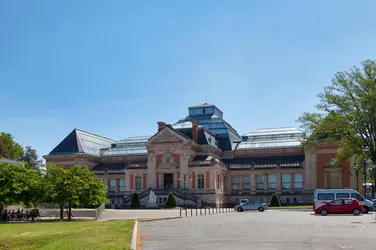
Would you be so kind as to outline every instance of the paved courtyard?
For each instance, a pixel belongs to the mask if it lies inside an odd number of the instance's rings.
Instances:
[[[311,212],[270,210],[265,212],[248,212],[240,213],[234,212],[210,215],[140,223],[140,237],[142,241],[142,249],[152,249],[156,250],[163,249],[179,249],[183,250],[194,249],[218,250],[257,249],[284,249],[288,250],[299,249],[376,249],[376,225],[372,214],[358,216],[348,215],[316,216]]]

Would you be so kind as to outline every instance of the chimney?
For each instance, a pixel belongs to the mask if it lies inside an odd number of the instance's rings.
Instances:
[[[158,122],[158,132],[159,132],[164,128],[166,127],[166,124],[163,122]]]
[[[192,121],[192,138],[196,143],[198,139],[198,122],[199,121],[196,120]]]

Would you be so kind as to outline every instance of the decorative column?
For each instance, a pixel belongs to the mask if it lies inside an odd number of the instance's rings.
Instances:
[[[290,175],[290,188],[291,190],[294,189],[294,175],[292,172]]]
[[[184,187],[184,180],[183,175],[187,173],[189,173],[189,158],[190,160],[189,152],[183,152],[181,153],[180,154],[180,163],[179,165],[180,169],[179,173],[181,178],[180,179],[180,187]],[[186,184],[186,188],[191,188],[191,183],[188,181],[186,181],[185,186]],[[189,179],[189,177],[187,174],[186,179]]]
[[[264,190],[267,191],[268,189],[268,175],[266,174],[264,174]]]
[[[281,173],[276,173],[276,191],[277,193],[281,193],[282,190],[281,185]]]
[[[157,179],[156,172],[156,160],[155,151],[152,150],[148,150],[148,163],[147,161],[148,172],[147,176],[148,176],[147,186],[150,188],[157,188],[157,182],[156,177]]]

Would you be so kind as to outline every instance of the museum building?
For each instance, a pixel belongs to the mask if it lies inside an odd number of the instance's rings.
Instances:
[[[275,192],[279,195],[283,203],[311,203],[313,199],[313,190],[317,188],[356,188],[356,175],[350,172],[350,164],[336,165],[332,161],[340,144],[317,143],[313,148],[304,146],[304,132],[295,128],[283,128],[261,129],[240,136],[236,130],[223,118],[223,112],[214,105],[206,104],[189,107],[189,115],[172,125],[159,121],[155,134],[151,136],[133,137],[117,141],[77,129],[75,129],[45,157],[46,162],[69,168],[75,165],[86,166],[108,186],[109,205],[115,208],[129,205],[131,195],[135,192],[139,193],[142,205],[147,202],[150,190],[154,191],[158,204],[162,206],[171,192],[180,204],[184,202],[187,206],[219,206],[236,203],[241,199],[247,199],[267,202]]]

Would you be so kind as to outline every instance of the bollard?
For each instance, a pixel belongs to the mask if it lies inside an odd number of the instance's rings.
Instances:
[[[193,212],[191,207],[191,216],[193,216]]]
[[[197,207],[196,209],[196,217],[197,215]]]
[[[202,215],[202,209],[200,207],[200,215]]]
[[[205,209],[205,216],[207,214],[206,209],[207,208],[203,208]]]
[[[187,209],[185,209],[185,217],[187,217]]]

